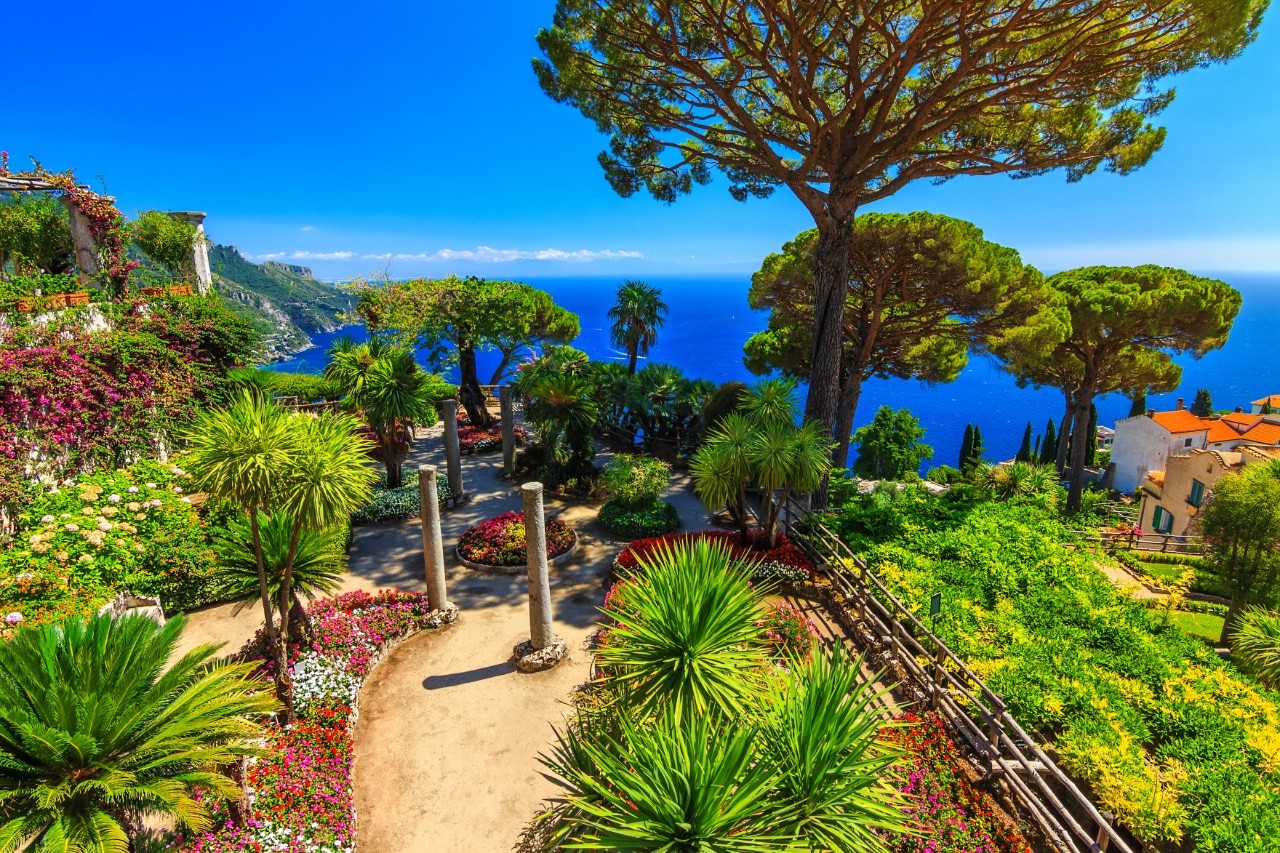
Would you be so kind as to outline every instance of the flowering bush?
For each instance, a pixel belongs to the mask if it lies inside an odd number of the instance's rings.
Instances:
[[[0,552],[0,611],[21,613],[32,625],[53,621],[69,615],[88,615],[121,589],[158,597],[168,610],[184,610],[215,600],[216,556],[209,542],[207,526],[191,505],[182,485],[186,480],[179,468],[145,461],[125,469],[84,476],[37,497],[20,516],[20,533],[13,546]]]
[[[386,489],[385,484],[385,471],[382,475],[382,483],[375,485],[371,500],[352,514],[352,524],[366,524],[405,519],[417,515],[420,511],[420,500],[417,471],[410,471],[404,477],[405,485],[397,489]],[[446,478],[437,477],[437,499],[442,504],[451,497],[452,493]]]
[[[779,535],[777,546],[771,549],[759,549],[743,545],[737,533],[726,531],[703,531],[683,534],[676,534],[636,540],[628,545],[619,555],[614,564],[614,573],[629,574],[636,572],[640,559],[647,558],[662,542],[675,542],[703,538],[711,539],[728,548],[733,561],[750,567],[753,581],[778,581],[799,582],[812,579],[816,571],[811,560],[783,534]]]
[[[793,605],[788,602],[769,606],[765,617],[760,626],[775,658],[783,660],[806,660],[811,656],[819,635],[816,624]]]
[[[897,767],[902,782],[900,789],[909,799],[908,814],[919,835],[895,837],[892,849],[897,853],[1031,853],[1032,848],[1023,835],[998,812],[990,796],[974,788],[965,772],[963,758],[947,734],[941,719],[933,714],[906,713],[901,720],[909,725],[884,729],[881,736],[903,749],[902,763]]]
[[[459,433],[460,449],[463,454],[473,454],[501,448],[502,444],[501,426],[497,425],[487,428],[468,425],[459,425]],[[527,435],[525,428],[515,426],[515,435],[517,444],[522,443]]]
[[[491,566],[519,566],[526,562],[526,543],[523,514],[512,511],[467,529],[459,540],[458,554],[468,561]],[[555,519],[546,521],[547,556],[550,560],[567,553],[573,546],[576,540],[573,532],[565,522]]]
[[[375,594],[359,591],[317,601],[308,608],[315,636],[311,647],[291,646],[290,653],[299,717],[289,726],[269,731],[263,754],[249,762],[245,778],[250,814],[242,824],[234,822],[224,804],[215,805],[214,828],[190,838],[175,837],[172,849],[195,853],[350,853],[354,848],[355,814],[352,776],[355,709],[360,684],[378,659],[392,644],[423,629],[437,627],[445,621],[442,613],[430,609],[424,595],[387,590]],[[272,666],[261,631],[240,653],[244,658],[261,661],[262,671],[269,673]]]

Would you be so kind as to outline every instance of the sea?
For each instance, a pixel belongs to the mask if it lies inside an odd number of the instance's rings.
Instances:
[[[864,385],[855,425],[868,423],[881,405],[910,409],[925,429],[924,441],[935,451],[921,470],[940,464],[956,465],[965,424],[980,426],[989,462],[1013,458],[1029,421],[1038,435],[1049,420],[1062,418],[1063,397],[1057,389],[1020,388],[994,359],[974,355],[955,382],[932,385],[913,380],[872,379]],[[649,283],[660,287],[669,309],[666,322],[645,362],[672,363],[693,378],[751,382],[756,378],[743,365],[742,345],[749,336],[767,326],[767,312],[753,312],[747,304],[748,276],[728,278],[648,278]],[[1243,295],[1243,304],[1227,344],[1199,359],[1180,355],[1176,360],[1183,368],[1182,386],[1175,392],[1149,396],[1149,407],[1172,410],[1181,396],[1189,407],[1197,389],[1209,389],[1216,409],[1248,408],[1251,400],[1280,392],[1280,277],[1273,275],[1224,274],[1216,276],[1234,285]],[[625,360],[625,355],[610,344],[608,314],[619,278],[522,278],[552,295],[558,304],[581,317],[581,336],[571,344],[595,359]],[[268,368],[304,372],[321,372],[329,346],[344,334],[363,339],[365,328],[357,326],[312,336],[314,346]],[[1098,399],[1099,423],[1107,426],[1128,415],[1130,400],[1115,393]],[[487,382],[499,359],[494,352],[481,353],[477,356],[481,383]]]

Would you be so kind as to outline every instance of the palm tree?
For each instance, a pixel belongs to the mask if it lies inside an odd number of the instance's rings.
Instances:
[[[187,436],[190,450],[184,463],[198,489],[240,507],[248,519],[268,639],[274,651],[276,688],[287,722],[292,716],[292,688],[287,655],[294,566],[299,541],[304,531],[326,530],[348,521],[351,513],[368,500],[376,474],[364,463],[370,444],[354,434],[359,423],[347,415],[326,414],[319,417],[285,413],[277,405],[245,395],[228,409],[207,412],[198,417]],[[293,522],[276,589],[268,575],[258,512],[284,514]],[[279,613],[279,631],[274,628],[273,610]]]
[[[250,676],[252,664],[213,664],[216,646],[204,645],[174,659],[185,616],[174,617],[163,628],[145,617],[98,616],[22,630],[0,650],[0,850],[65,851],[127,851],[142,829],[143,816],[164,815],[183,828],[199,832],[210,826],[209,803],[240,795],[234,781],[219,771],[256,751],[248,744],[261,733],[257,720],[276,706],[262,682]]]
[[[745,540],[747,536],[746,512],[734,510],[734,500],[744,506],[747,485],[760,489],[759,538],[771,548],[776,546],[781,513],[792,493],[817,491],[830,469],[830,440],[820,427],[812,422],[797,427],[798,411],[794,394],[796,384],[787,380],[763,380],[744,395],[741,411],[722,419],[720,428],[713,432],[694,456],[691,466],[697,493],[707,507],[716,510],[727,503],[738,517]]]
[[[432,387],[429,375],[420,370],[410,350],[381,344],[376,337],[368,343],[332,348],[324,376],[337,384],[344,394],[349,407],[360,410],[377,440],[377,450],[386,470],[387,488],[399,488],[403,483],[403,463],[409,451],[408,430],[415,422],[435,421],[434,401],[428,396]]]
[[[328,529],[303,531],[299,537],[293,559],[292,618],[307,628],[305,611],[301,605],[301,597],[309,600],[336,592],[347,565],[346,528],[341,525]],[[219,579],[223,597],[242,599],[232,614],[259,601],[255,553],[250,525],[247,519],[233,519],[226,529],[216,536],[214,545],[219,557]],[[268,582],[274,611],[294,521],[282,512],[269,515],[260,514],[259,525]]]
[[[1234,627],[1232,650],[1234,657],[1263,684],[1272,687],[1280,687],[1280,613],[1270,612],[1258,606],[1242,611]]]
[[[556,461],[573,476],[591,473],[593,460],[592,432],[599,410],[592,396],[592,390],[586,380],[572,373],[545,377],[532,388],[530,400],[526,410],[526,418],[538,431],[542,442],[551,452]]]
[[[702,716],[712,713],[734,716],[746,711],[764,655],[758,624],[763,617],[759,595],[749,586],[747,573],[731,566],[727,549],[721,544],[704,539],[660,546],[653,556],[641,561],[637,577],[627,582],[604,615],[617,624],[597,654],[598,665],[608,673],[607,682],[641,716],[670,704],[678,713]]]
[[[617,290],[615,305],[609,309],[608,314],[612,321],[610,334],[613,345],[624,350],[628,357],[628,375],[635,375],[638,356],[647,354],[656,341],[658,332],[664,324],[668,306],[661,300],[661,289],[640,281],[626,281]]]

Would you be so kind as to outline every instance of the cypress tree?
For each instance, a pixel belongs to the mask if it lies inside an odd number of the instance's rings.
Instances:
[[[1145,414],[1147,407],[1147,398],[1146,389],[1144,388],[1130,394],[1131,404],[1128,417],[1136,416]]]
[[[985,452],[985,450],[979,425],[973,425],[972,442],[969,461],[969,471],[982,463]]]
[[[962,472],[967,472],[967,468],[968,460],[971,454],[973,445],[973,424],[966,424],[958,459],[957,468]]]
[[[1042,435],[1036,433],[1033,450],[1028,461],[1038,462],[1040,455]]]
[[[1210,391],[1207,389],[1198,389],[1191,407],[1190,412],[1199,417],[1210,417],[1213,413],[1213,406]]]
[[[1057,444],[1055,424],[1051,417],[1047,424],[1040,452],[1039,460],[1041,464],[1051,464],[1055,461],[1057,450]]]
[[[1086,466],[1093,466],[1095,461],[1097,446],[1097,436],[1098,414],[1096,405],[1091,405],[1088,439],[1086,462]]]
[[[1020,462],[1029,462],[1032,458],[1032,440],[1033,428],[1031,422],[1028,422],[1025,429],[1021,444],[1015,457],[1015,461]]]

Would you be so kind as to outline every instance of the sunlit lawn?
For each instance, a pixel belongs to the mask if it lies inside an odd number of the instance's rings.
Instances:
[[[1214,614],[1176,611],[1170,614],[1171,623],[1187,634],[1205,641],[1216,646],[1220,637],[1224,622],[1224,617]]]

